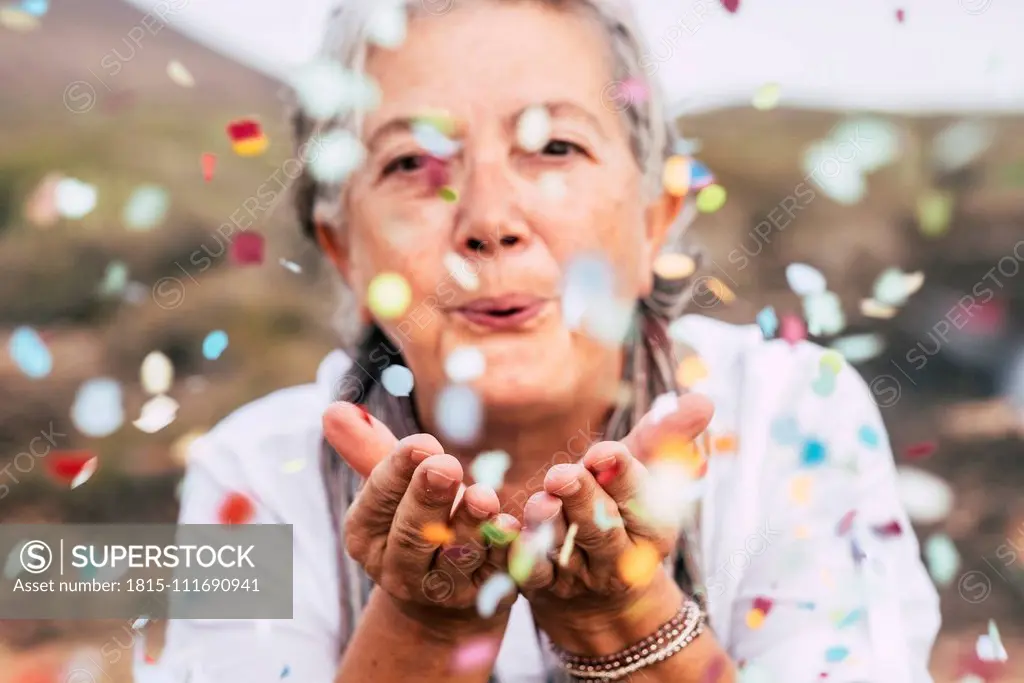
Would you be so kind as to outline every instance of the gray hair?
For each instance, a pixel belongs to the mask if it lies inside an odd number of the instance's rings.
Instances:
[[[673,154],[678,139],[671,120],[667,118],[664,98],[656,79],[648,79],[641,66],[645,46],[631,8],[625,0],[528,0],[559,8],[577,9],[597,20],[607,38],[613,65],[613,79],[603,91],[603,105],[621,114],[628,130],[633,157],[643,174],[645,190],[652,199],[661,191],[663,163]],[[339,0],[331,15],[319,59],[335,61],[348,73],[364,77],[369,45],[370,24],[381,10],[398,7],[406,10],[408,16],[437,15],[451,10],[455,3],[469,0]],[[316,223],[321,222],[343,229],[344,182],[319,182],[310,172],[307,165],[298,179],[296,189],[296,208],[303,231],[309,238],[315,239]],[[338,130],[346,131],[359,138],[365,111],[357,109],[329,119],[319,119],[297,107],[293,120],[296,149],[300,148],[310,140]],[[677,240],[694,217],[693,206],[688,206],[669,235],[668,245]],[[341,332],[351,340],[354,332],[350,310],[342,313]],[[641,84],[644,96],[636,97],[630,83]],[[673,308],[678,302],[680,291],[672,291],[671,296]],[[501,2],[526,0],[490,0]]]

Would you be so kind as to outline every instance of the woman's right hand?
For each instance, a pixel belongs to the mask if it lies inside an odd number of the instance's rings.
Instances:
[[[466,488],[453,515],[452,511],[464,477],[462,466],[455,457],[445,454],[437,439],[427,434],[416,434],[398,441],[385,425],[367,414],[361,407],[348,403],[334,403],[324,412],[324,434],[336,451],[367,480],[346,514],[344,532],[346,551],[362,565],[375,584],[388,593],[405,613],[451,636],[451,630],[479,631],[482,623],[476,607],[478,589],[493,573],[502,572],[507,564],[507,542],[498,545],[486,543],[480,527],[489,521],[513,538],[521,526],[513,516],[499,513],[499,500],[494,490],[478,483]],[[492,620],[502,623],[515,598],[515,593],[502,599]],[[445,543],[437,539],[446,532],[449,538]]]

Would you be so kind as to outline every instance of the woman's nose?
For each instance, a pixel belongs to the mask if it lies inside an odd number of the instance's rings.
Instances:
[[[501,163],[475,164],[469,174],[459,206],[455,230],[456,249],[464,256],[479,255],[494,255],[524,248],[529,242],[531,235],[529,227],[519,206],[513,182],[507,177],[508,169]]]

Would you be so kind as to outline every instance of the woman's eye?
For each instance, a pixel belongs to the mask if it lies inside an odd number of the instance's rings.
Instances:
[[[574,153],[586,154],[581,146],[571,142],[562,140],[550,140],[543,149],[542,153],[546,155],[557,156],[567,156]]]
[[[386,165],[382,173],[383,176],[388,176],[396,172],[411,173],[422,169],[425,165],[426,156],[420,155],[407,155],[395,159]]]

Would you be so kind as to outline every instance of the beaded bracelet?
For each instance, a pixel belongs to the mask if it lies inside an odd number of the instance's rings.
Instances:
[[[627,649],[615,654],[594,658],[571,654],[557,647],[553,647],[563,669],[575,679],[584,681],[599,680],[618,680],[638,670],[664,660],[682,650],[701,634],[704,628],[704,616],[698,604],[688,600],[672,618],[651,635]]]

